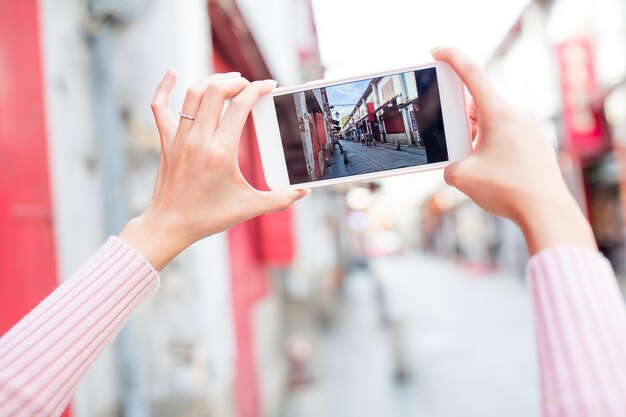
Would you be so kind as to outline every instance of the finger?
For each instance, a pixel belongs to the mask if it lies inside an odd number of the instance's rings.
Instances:
[[[469,100],[466,107],[470,120],[475,121],[477,120],[476,105],[475,100],[470,96]]]
[[[309,195],[311,191],[310,189],[303,189],[299,190],[292,190],[270,191],[258,191],[260,194],[261,209],[263,213],[273,212],[283,210],[287,208],[297,201]]]
[[[215,81],[211,81],[208,85],[202,98],[194,126],[201,128],[208,135],[212,135],[215,131],[220,121],[226,100],[240,93],[246,87],[251,83],[243,77],[234,77]]]
[[[151,106],[159,134],[160,140],[160,159],[153,193],[156,197],[160,191],[163,179],[162,173],[165,168],[168,150],[168,146],[175,134],[177,128],[177,124],[170,110],[169,105],[171,93],[176,83],[176,71],[172,68],[168,68],[162,80],[157,87]]]
[[[475,141],[478,133],[478,129],[479,125],[477,119],[476,111],[476,107],[474,99],[470,96],[466,107],[471,127],[471,135],[472,141]]]
[[[168,68],[163,78],[157,87],[154,97],[151,104],[151,107],[162,142],[165,137],[173,137],[176,131],[177,124],[169,108],[170,96],[176,82],[176,71],[172,68]]]
[[[479,130],[479,125],[475,120],[471,120],[471,137],[473,142],[476,142],[478,136]]]
[[[458,183],[460,175],[459,174],[459,168],[462,161],[455,161],[446,166],[444,170],[444,179],[447,184],[454,187],[458,188]]]
[[[501,99],[495,88],[484,70],[480,65],[470,58],[458,48],[436,48],[431,51],[432,55],[436,60],[445,62],[449,64],[461,78],[472,96],[476,101],[477,110],[483,109],[492,108],[500,104]]]
[[[208,85],[212,82],[223,79],[240,76],[240,73],[236,72],[229,73],[220,73],[214,74],[197,83],[188,89],[185,98],[181,111],[182,113],[190,115],[194,117],[196,116],[203,96]],[[194,121],[186,118],[181,117],[179,125],[179,134],[186,136]]]
[[[272,91],[277,85],[276,81],[269,80],[263,81],[255,81],[251,83],[240,93],[236,97],[232,99],[220,122],[216,132],[216,140],[224,142],[222,143],[231,149],[237,149],[243,127],[244,126],[250,112],[260,97]]]

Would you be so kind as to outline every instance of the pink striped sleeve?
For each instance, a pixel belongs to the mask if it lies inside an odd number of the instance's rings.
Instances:
[[[561,246],[543,250],[531,258],[528,267],[529,281],[533,296],[541,383],[543,417],[584,417],[591,416],[626,417],[626,310],[611,265],[599,252],[580,247],[569,247]]]
[[[116,237],[111,237],[99,251],[69,279],[60,286],[0,339],[0,416],[56,416],[61,414],[83,375],[107,344],[116,336],[133,310],[160,286],[158,274],[140,254]]]

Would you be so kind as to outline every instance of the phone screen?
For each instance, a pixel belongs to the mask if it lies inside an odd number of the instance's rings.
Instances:
[[[436,68],[428,68],[361,80],[275,96],[274,101],[290,184],[297,184],[447,161],[448,155]]]

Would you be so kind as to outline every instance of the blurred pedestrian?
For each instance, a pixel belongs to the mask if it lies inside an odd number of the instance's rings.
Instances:
[[[152,200],[142,215],[130,221],[118,237],[111,237],[87,263],[0,339],[0,416],[60,416],[85,372],[116,334],[136,307],[159,287],[158,272],[191,243],[260,214],[282,209],[308,194],[308,190],[292,191],[259,191],[248,185],[237,165],[237,142],[250,111],[258,98],[276,87],[273,81],[250,83],[235,73],[214,75],[189,89],[177,124],[167,105],[175,82],[175,72],[168,70],[156,93],[152,106],[161,139],[161,157]],[[591,229],[563,181],[554,153],[530,114],[514,108],[500,97],[482,69],[458,50],[441,48],[432,51],[434,58],[449,63],[462,78],[473,98],[468,107],[476,145],[471,157],[446,167],[445,179],[491,213],[513,219],[523,231],[531,257],[528,267],[529,283],[532,291],[541,382],[543,416],[622,416],[626,415],[626,312],[610,264],[597,250]],[[220,119],[226,100],[231,98],[231,104]]]

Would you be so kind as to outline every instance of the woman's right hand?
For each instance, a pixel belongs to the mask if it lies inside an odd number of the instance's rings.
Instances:
[[[436,60],[446,62],[458,73],[472,96],[468,109],[472,125],[472,136],[475,142],[475,149],[468,158],[450,164],[445,171],[446,182],[462,191],[484,209],[494,214],[511,219],[520,226],[524,234],[531,254],[549,246],[560,244],[580,245],[597,248],[590,226],[567,187],[561,174],[554,151],[544,138],[534,117],[527,111],[517,109],[500,96],[482,68],[457,48],[434,48],[432,54]]]

